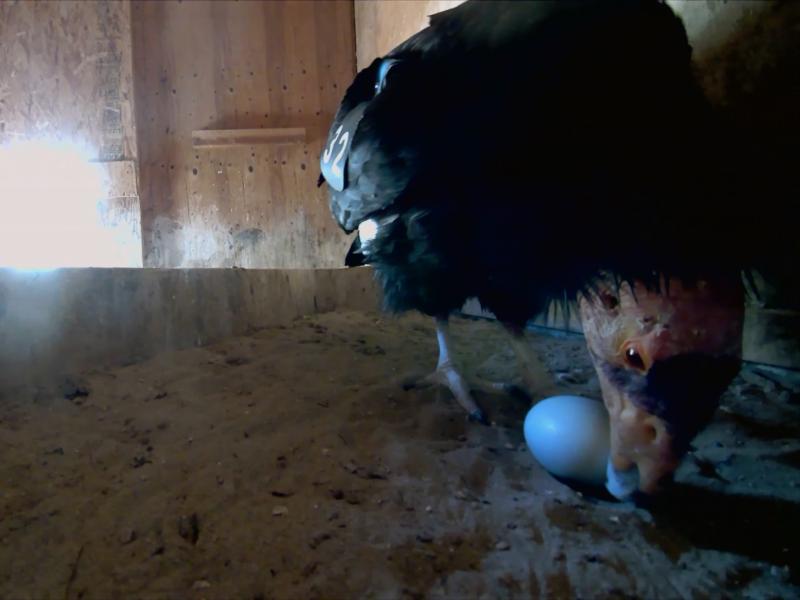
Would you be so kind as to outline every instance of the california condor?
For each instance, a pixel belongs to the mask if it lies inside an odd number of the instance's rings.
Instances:
[[[647,493],[673,472],[691,439],[707,422],[740,365],[744,294],[741,275],[752,263],[741,241],[746,212],[728,200],[735,191],[731,174],[725,172],[728,141],[692,73],[691,49],[682,23],[667,5],[657,0],[482,2],[473,0],[431,17],[429,26],[360,72],[343,97],[320,161],[334,217],[346,232],[358,231],[345,264],[372,264],[382,288],[385,305],[390,311],[420,310],[436,319],[440,356],[434,379],[448,387],[473,420],[487,420],[451,359],[447,317],[474,297],[509,330],[529,391],[536,397],[547,391],[543,370],[522,341],[523,327],[553,302],[578,299],[585,335],[611,419],[612,450],[608,471]]]

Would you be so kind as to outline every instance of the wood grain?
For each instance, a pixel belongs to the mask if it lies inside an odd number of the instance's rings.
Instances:
[[[357,48],[357,64],[359,70],[368,66],[373,59],[384,54],[409,37],[427,26],[429,16],[460,4],[465,0],[395,0],[389,1],[355,0],[355,13]]]
[[[105,199],[100,199],[98,216],[106,228],[116,231],[129,244],[140,245],[140,209],[135,172],[137,153],[133,103],[133,85],[129,1],[103,1],[91,2],[65,1],[0,2],[0,111],[0,144],[32,140],[75,147],[102,167]],[[141,251],[137,250],[118,266],[141,266]],[[47,177],[48,164],[41,164],[42,177]],[[4,195],[5,202],[17,201]]]
[[[194,147],[220,147],[250,145],[302,143],[306,141],[306,129],[302,127],[288,128],[264,128],[242,129],[210,130],[198,130],[192,132],[192,143]]]
[[[145,265],[165,267],[206,267],[289,268],[341,266],[349,243],[329,214],[326,190],[317,188],[318,160],[327,130],[344,91],[355,74],[353,5],[346,1],[293,2],[133,2],[133,45],[140,165]],[[201,130],[276,129],[305,128],[306,142],[283,145],[254,143],[193,148],[193,133]]]

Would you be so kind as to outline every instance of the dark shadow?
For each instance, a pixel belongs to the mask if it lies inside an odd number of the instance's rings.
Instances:
[[[559,477],[551,474],[553,478],[577,492],[583,494],[584,498],[594,504],[601,502],[618,503],[619,500],[612,496],[604,486],[593,485]]]
[[[767,459],[773,461],[790,466],[791,467],[800,470],[800,449],[777,455],[767,457]]]
[[[521,436],[522,430],[522,424],[532,406],[531,398],[525,392],[518,388],[512,388],[507,390],[493,393],[482,390],[476,390],[472,393],[476,401],[488,415],[489,420],[495,422],[498,426],[513,429],[518,429]]]
[[[759,421],[736,413],[718,413],[718,422],[731,422],[746,436],[762,440],[793,439],[800,437],[800,424],[790,422],[780,423]]]
[[[791,569],[790,577],[794,584],[800,583],[800,571],[797,567],[800,532],[800,504],[784,500],[727,494],[676,483],[659,497],[637,499],[637,504],[651,512],[657,525],[646,534],[650,541],[658,545],[675,560],[691,546],[733,553],[780,566],[789,565]]]

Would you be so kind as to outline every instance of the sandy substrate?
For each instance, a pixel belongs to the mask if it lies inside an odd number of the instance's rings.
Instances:
[[[476,394],[496,424],[491,428],[469,423],[445,390],[403,390],[398,382],[407,374],[431,369],[437,355],[432,323],[418,315],[392,319],[378,314],[340,313],[308,318],[208,347],[172,353],[141,364],[90,374],[51,398],[5,398],[0,405],[0,598],[243,598],[249,600],[276,598],[731,597],[798,597],[800,519],[800,389],[779,375],[748,369],[731,387],[713,425],[699,439],[679,472],[678,484],[657,503],[645,508],[590,498],[554,480],[535,463],[523,444],[521,424],[527,403],[507,396]],[[514,361],[500,329],[490,322],[455,320],[456,355],[473,375],[505,380],[514,374]],[[596,383],[581,340],[530,336],[566,390],[597,395]]]

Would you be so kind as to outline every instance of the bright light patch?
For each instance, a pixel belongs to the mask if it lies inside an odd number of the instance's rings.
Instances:
[[[373,219],[368,219],[368,220],[361,222],[358,227],[359,235],[361,242],[364,243],[372,241],[377,235],[378,223]]]
[[[88,154],[73,144],[48,140],[26,140],[0,146],[0,266],[37,270],[62,267],[115,266],[127,264],[118,234],[101,224],[98,202],[104,198],[102,170],[98,164],[90,162]]]

